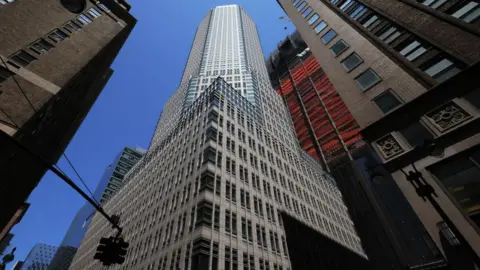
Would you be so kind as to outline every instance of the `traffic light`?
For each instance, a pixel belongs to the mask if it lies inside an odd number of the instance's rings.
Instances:
[[[129,246],[129,244],[122,239],[124,238],[118,238],[114,243],[113,247],[114,251],[113,254],[113,259],[114,263],[121,264],[125,261],[125,257],[127,253],[127,249]]]
[[[103,263],[103,265],[108,266],[114,264],[122,264],[125,260],[125,258],[129,244],[122,239],[124,238],[118,238],[111,237],[107,238],[101,238],[99,246],[97,247],[97,251],[94,257],[96,259]]]
[[[111,260],[112,255],[112,251],[111,246],[113,242],[113,237],[106,238],[102,237],[100,240],[99,246],[97,248],[95,256],[94,254],[94,259],[96,259],[102,262],[104,264],[102,265],[107,265],[107,266],[112,264],[112,258]]]

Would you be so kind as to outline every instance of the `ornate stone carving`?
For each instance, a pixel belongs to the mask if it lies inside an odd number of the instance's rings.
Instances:
[[[394,137],[390,134],[378,140],[376,143],[378,146],[380,151],[385,159],[389,159],[400,154],[401,153],[405,151],[402,147]]]
[[[426,114],[427,118],[432,122],[439,131],[444,132],[466,121],[472,117],[469,113],[464,110],[458,105],[452,101],[451,101],[437,108]]]

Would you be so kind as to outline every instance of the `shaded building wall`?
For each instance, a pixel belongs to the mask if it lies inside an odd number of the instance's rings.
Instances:
[[[127,11],[111,0],[102,1],[102,6],[88,2],[81,14],[75,14],[68,11],[57,0],[37,2],[17,1],[0,6],[0,15],[3,21],[2,36],[4,45],[0,50],[0,55],[4,61],[1,65],[2,73],[9,75],[2,78],[2,94],[0,94],[0,107],[3,113],[2,122],[8,128],[9,134],[50,163],[56,163],[110,77],[113,72],[110,66],[132,29],[136,21]],[[0,227],[4,226],[18,208],[26,199],[46,171],[33,157],[17,148],[6,133],[0,132],[0,143],[2,150],[0,157],[0,173],[5,180],[0,183],[0,198],[3,206],[0,213]],[[80,25],[79,16],[92,16],[88,11],[94,7],[100,15],[96,18],[90,18],[91,22],[82,26],[75,31],[68,24]],[[42,39],[52,45],[38,54],[34,51],[34,44]],[[33,56],[25,63],[16,58],[18,52]],[[62,31],[64,40],[52,38],[53,31]]]
[[[420,269],[427,263],[431,267],[445,267],[446,263],[393,179],[389,177],[373,184],[364,162],[379,164],[379,159],[372,149],[366,145],[360,133],[360,128],[352,114],[301,37],[295,32],[279,45],[278,50],[272,53],[267,61],[267,65],[272,84],[283,98],[292,118],[300,144],[307,152],[329,170],[335,178],[367,252],[369,254],[371,267],[375,269],[391,268],[395,269],[416,266]]]
[[[331,270],[340,269],[344,270],[365,269],[372,269],[368,260],[351,251],[329,238],[317,232],[293,217],[283,213],[282,218],[285,229],[286,239],[289,255],[291,262],[292,269],[299,270],[310,270],[314,269]]]
[[[411,163],[416,161],[416,167],[438,194],[436,200],[478,255],[480,254],[480,230],[475,221],[478,207],[478,192],[462,193],[466,186],[451,183],[465,183],[478,186],[480,171],[474,161],[463,157],[480,144],[480,117],[479,90],[476,77],[480,71],[479,38],[479,15],[474,2],[460,0],[444,1],[410,1],[342,0],[336,1],[320,0],[292,1],[278,0],[295,25],[315,56],[321,60],[321,65],[362,129],[362,136],[372,147],[395,181],[438,246],[443,248],[438,225],[443,221],[433,207],[422,200],[400,170],[413,170]],[[429,157],[427,152],[417,149],[426,140],[433,140],[437,146],[446,149],[443,157]],[[362,60],[356,67],[348,71],[344,67],[345,60],[355,52]],[[361,87],[360,77],[367,71],[377,76],[370,86]],[[338,54],[333,53],[334,46],[343,41],[348,46]],[[388,104],[383,100],[387,95],[392,103]],[[463,204],[470,199],[475,206]],[[453,181],[453,175],[462,175]],[[312,20],[315,15],[319,15],[320,19]]]

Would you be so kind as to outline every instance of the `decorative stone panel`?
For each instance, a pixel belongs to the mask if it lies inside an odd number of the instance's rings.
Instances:
[[[451,101],[437,108],[426,114],[427,119],[441,132],[444,132],[472,118],[472,115],[467,112],[454,102]]]
[[[383,157],[387,160],[392,158],[404,152],[405,150],[393,136],[392,134],[389,134],[380,139],[376,141],[378,148]]]

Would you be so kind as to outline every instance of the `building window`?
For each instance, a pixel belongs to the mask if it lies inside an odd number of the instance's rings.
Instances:
[[[327,24],[323,21],[321,21],[314,29],[317,34],[319,33],[327,27]]]
[[[369,68],[358,76],[359,77],[355,78],[357,85],[364,91],[368,90],[369,89],[381,81],[381,78],[370,68]]]
[[[477,0],[473,1],[470,1],[463,5],[459,8],[455,9],[455,10],[452,15],[454,17],[462,20],[468,23],[474,22],[480,15],[480,6],[479,2]]]
[[[424,5],[428,6],[434,9],[436,9],[438,8],[448,1],[450,0],[420,0],[417,2],[421,2]]]
[[[478,146],[470,151],[458,154],[452,157],[428,167],[427,170],[429,171],[443,184],[447,191],[457,202],[460,206],[468,215],[472,219],[474,223],[480,226],[480,198],[480,150]]]
[[[350,13],[350,16],[355,20],[356,20],[366,13],[368,10],[364,5],[360,4]]]
[[[341,10],[345,11],[349,8],[355,3],[356,3],[356,1],[350,0],[346,0],[340,7]]]
[[[374,99],[374,101],[377,105],[382,111],[382,112],[387,113],[393,110],[401,105],[401,103],[397,97],[390,91],[392,90],[387,90]]]
[[[370,29],[369,27],[377,21],[379,20],[379,17],[376,15],[372,15],[363,25],[365,28]]]
[[[354,52],[345,58],[342,62],[342,64],[345,70],[349,72],[359,66],[363,61],[359,56],[358,54]]]
[[[18,52],[10,57],[9,59],[14,61],[15,63],[20,65],[21,66],[26,66],[33,61],[37,59],[36,58],[30,54],[25,51],[22,50]]]
[[[301,1],[299,0],[294,0],[292,1],[294,6],[295,6]]]
[[[302,2],[297,8],[298,11],[302,10],[307,4],[306,2]]]
[[[77,21],[81,23],[79,24],[86,25],[92,23],[92,20],[85,15],[83,14],[82,14],[77,17]]]
[[[398,52],[408,60],[410,61],[414,61],[416,59],[420,56],[424,54],[427,50],[419,41],[415,40],[414,40],[401,47],[400,52]]]
[[[379,35],[379,39],[380,39],[386,43],[389,44],[392,42],[401,35],[401,31],[395,26],[391,26],[389,27]]]
[[[44,39],[40,39],[38,40],[32,44],[30,48],[35,52],[39,54],[41,54],[45,53],[54,47],[54,46],[49,43],[45,40]]]
[[[399,131],[407,142],[411,145],[409,146],[415,147],[421,145],[427,140],[431,140],[433,139],[433,135],[419,122],[414,122],[408,127],[404,129]]]
[[[443,58],[431,65],[427,68],[426,69],[422,69],[425,73],[433,78],[440,83],[446,80],[460,72],[460,69],[455,66],[452,61],[449,60],[445,58]]]
[[[95,18],[97,18],[101,16],[101,13],[97,10],[94,8],[92,8],[88,10],[88,13]]]
[[[312,11],[312,8],[310,7],[308,7],[302,14],[303,17],[305,18],[309,16]]]
[[[321,38],[324,44],[327,44],[333,40],[337,35],[337,33],[332,29],[331,29],[325,33],[322,37],[323,38]]]
[[[213,207],[212,203],[211,203],[207,201],[201,201],[197,206],[197,214],[195,226],[196,228],[202,226],[211,226],[212,222],[212,215]]]
[[[309,26],[310,25],[313,25],[319,18],[320,16],[316,13],[312,15],[308,21]]]
[[[334,55],[335,56],[337,56],[344,52],[348,47],[348,44],[342,39],[341,39],[335,43],[330,49]]]
[[[59,29],[55,29],[54,31],[49,34],[48,33],[48,38],[53,41],[53,42],[58,43],[62,41],[67,38],[68,38],[68,35],[64,33],[64,32]]]
[[[72,21],[68,22],[64,27],[64,29],[71,33],[75,32],[81,29],[81,27],[76,23]]]

